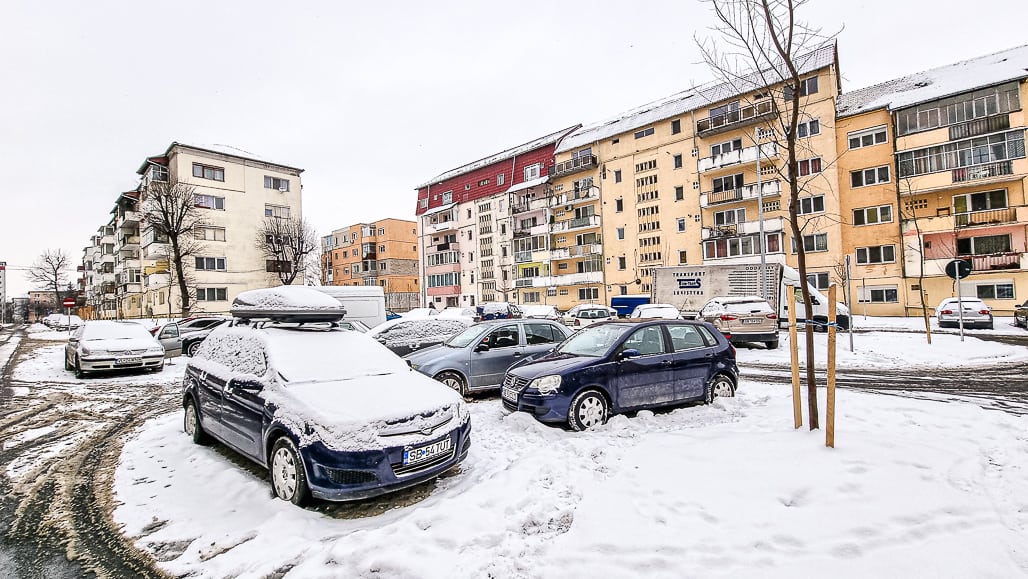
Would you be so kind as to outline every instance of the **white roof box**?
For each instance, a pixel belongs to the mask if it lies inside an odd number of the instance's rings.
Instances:
[[[243,291],[232,301],[231,312],[234,317],[245,319],[260,319],[281,322],[303,323],[308,322],[334,322],[343,318],[346,312],[339,301],[321,292],[305,286],[282,286],[271,288]]]

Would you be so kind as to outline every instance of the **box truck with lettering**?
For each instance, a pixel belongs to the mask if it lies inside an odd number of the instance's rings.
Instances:
[[[686,318],[696,318],[703,307],[712,297],[729,296],[759,296],[763,294],[759,264],[726,264],[720,265],[670,266],[653,269],[652,302],[672,304],[678,308]],[[767,291],[766,299],[778,314],[781,324],[788,321],[787,286],[795,287],[798,307],[796,311],[797,320],[803,321],[805,315],[798,271],[790,267],[777,263],[764,265]],[[828,298],[808,283],[812,304],[812,320],[825,324],[828,320]],[[844,303],[839,302],[836,307],[837,323],[843,329],[849,328],[850,312]],[[825,328],[819,325],[814,328]]]

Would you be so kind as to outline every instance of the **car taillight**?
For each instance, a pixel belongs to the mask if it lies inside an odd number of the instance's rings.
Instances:
[[[576,318],[574,322],[575,327],[576,326],[580,326],[580,320]]]
[[[777,314],[773,313],[768,313],[770,314],[766,314],[766,318],[769,319],[774,320],[778,318]]]
[[[941,314],[945,315],[949,315],[953,313],[953,311],[949,309],[945,309],[941,311]]]
[[[720,320],[723,321],[733,321],[738,319],[738,317],[733,315],[727,314],[723,314],[721,315],[720,316]]]
[[[991,312],[987,309],[982,309],[977,313],[984,315],[986,315],[990,313]]]

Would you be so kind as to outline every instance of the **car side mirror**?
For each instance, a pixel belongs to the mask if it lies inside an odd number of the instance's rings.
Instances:
[[[491,348],[490,347],[487,343],[483,342],[481,342],[474,348],[474,352],[480,352],[487,351]]]
[[[621,361],[640,356],[640,352],[638,349],[630,348],[624,350],[620,352],[618,356],[618,360]]]
[[[263,389],[263,385],[260,381],[246,379],[234,378],[229,380],[228,385],[229,389],[236,390],[240,390],[252,392],[256,392]]]
[[[73,337],[69,337],[68,341],[72,344],[76,344],[79,342],[78,338]]]

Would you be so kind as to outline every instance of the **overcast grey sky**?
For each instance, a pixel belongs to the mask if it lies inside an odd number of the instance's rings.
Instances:
[[[146,156],[163,152],[172,141],[227,144],[303,169],[303,211],[322,235],[347,224],[389,217],[414,218],[415,186],[446,170],[573,124],[593,122],[711,79],[692,38],[711,23],[708,7],[697,0],[548,2],[399,2],[385,3],[246,1],[231,2],[7,1],[0,10],[5,29],[0,37],[0,170],[0,260],[27,267],[44,248],[64,248],[77,262],[90,234],[107,219],[117,194],[136,186],[135,170]],[[844,91],[1025,43],[1023,0],[994,0],[976,12],[963,0],[812,0],[804,18],[828,30],[846,26],[838,39]],[[27,291],[22,270],[8,270],[9,296]]]

